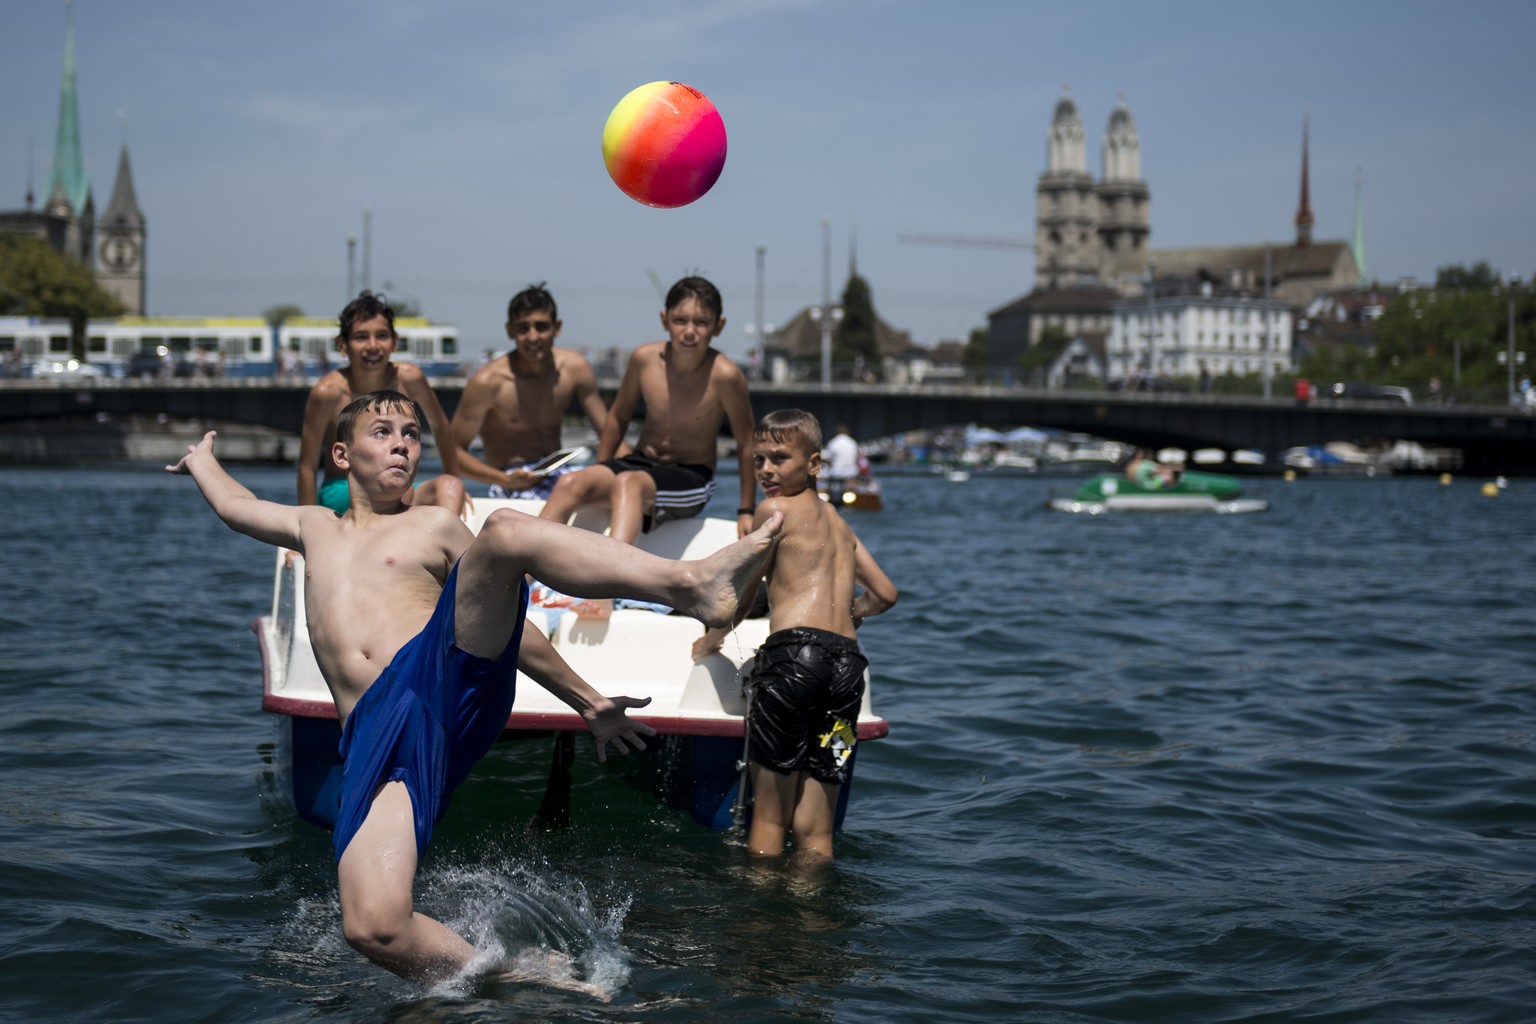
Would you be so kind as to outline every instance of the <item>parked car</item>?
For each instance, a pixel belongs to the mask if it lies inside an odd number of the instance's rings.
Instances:
[[[1407,388],[1392,386],[1350,382],[1335,382],[1330,389],[1330,397],[1344,400],[1374,402],[1391,404],[1412,405],[1413,401],[1411,393]]]
[[[61,360],[42,360],[32,364],[30,376],[35,379],[87,379],[106,378],[111,375],[106,368],[72,358]]]
[[[130,378],[191,377],[194,371],[193,364],[179,353],[173,355],[167,347],[162,345],[154,349],[141,350],[130,357],[126,367],[126,376]]]

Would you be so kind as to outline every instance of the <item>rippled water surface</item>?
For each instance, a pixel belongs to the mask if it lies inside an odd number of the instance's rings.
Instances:
[[[543,987],[485,982],[424,991],[369,967],[340,940],[328,836],[293,817],[277,775],[279,723],[259,710],[260,661],[248,626],[269,600],[272,552],[220,526],[187,482],[148,467],[0,471],[8,516],[0,639],[0,1020],[31,1021],[1529,1021],[1536,1005],[1536,689],[1536,482],[1519,480],[1490,500],[1473,480],[1263,481],[1271,512],[1238,517],[1077,517],[1042,509],[1064,482],[1021,478],[888,477],[886,511],[854,518],[856,529],[904,592],[900,605],[862,631],[891,737],[862,747],[849,820],[831,870],[750,864],[739,845],[653,803],[579,749],[573,828],[528,836],[549,752],[543,741],[498,747],[456,798],[418,883],[421,903],[490,946],[549,945],[571,953],[581,974],[618,989],[612,1004]],[[261,495],[290,499],[291,470],[235,469]]]

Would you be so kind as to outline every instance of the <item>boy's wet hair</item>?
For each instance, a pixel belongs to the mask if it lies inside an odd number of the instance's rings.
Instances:
[[[380,390],[363,395],[353,400],[344,407],[337,419],[336,440],[343,443],[351,444],[357,420],[369,412],[394,411],[409,411],[415,418],[418,429],[426,423],[422,408],[415,400],[396,390]]]
[[[382,316],[386,319],[392,334],[395,334],[395,311],[382,296],[365,289],[344,307],[339,317],[339,337],[344,340],[349,337],[352,327],[359,322]]]
[[[665,310],[671,310],[688,299],[695,299],[713,314],[717,321],[723,313],[723,301],[719,290],[708,280],[700,276],[687,276],[675,283],[668,292],[665,299]]]
[[[822,429],[818,419],[807,411],[796,409],[771,411],[759,420],[754,431],[754,441],[762,440],[780,444],[799,444],[814,452],[820,452],[822,445]]]
[[[546,287],[545,281],[525,288],[512,297],[507,307],[507,320],[510,324],[529,314],[548,309],[552,320],[559,320],[556,301]]]

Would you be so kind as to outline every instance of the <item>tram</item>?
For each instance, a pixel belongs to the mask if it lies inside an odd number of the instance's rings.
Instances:
[[[316,377],[340,363],[336,347],[337,324],[333,318],[292,318],[275,327],[259,317],[123,317],[87,321],[84,359],[112,377],[128,377],[131,365],[155,365],[142,358],[149,353],[160,357],[164,372],[156,375],[268,378],[283,376]],[[24,375],[33,364],[49,360],[68,360],[72,355],[70,323],[66,320],[31,317],[0,317],[0,365],[13,375]],[[400,317],[395,321],[400,340],[394,359],[418,364],[429,377],[453,377],[465,374],[457,328],[418,317]]]

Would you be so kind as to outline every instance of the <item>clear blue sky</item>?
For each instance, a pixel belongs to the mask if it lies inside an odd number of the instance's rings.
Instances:
[[[1376,278],[1432,277],[1438,265],[1486,260],[1507,274],[1536,272],[1535,3],[1352,0],[1258,5],[1196,1],[1055,3],[886,0],[737,0],[727,3],[458,0],[276,0],[230,5],[182,0],[82,0],[74,6],[81,129],[98,210],[109,198],[125,112],[134,175],[149,227],[151,313],[249,315],[289,301],[313,315],[334,315],[346,297],[346,241],[372,209],[371,283],[417,299],[432,318],[459,324],[471,349],[500,343],[506,299],[525,283],[546,280],[561,304],[567,345],[625,348],[660,336],[652,271],[666,282],[697,270],[721,285],[730,321],[721,347],[743,353],[755,312],[755,246],[767,245],[764,321],[781,322],[822,296],[822,218],[832,222],[834,294],[846,280],[851,235],[881,316],[923,345],[962,336],[1033,285],[1031,254],[901,244],[901,233],[1030,238],[1051,113],[1067,81],[1083,115],[1094,173],[1106,120],[1123,91],[1141,136],[1156,247],[1283,241],[1293,236],[1303,111],[1310,110],[1312,199],[1318,239],[1350,237],[1356,165],[1363,169],[1368,266]],[[614,188],[602,166],[599,137],[609,109],[629,88],[661,78],[689,82],[715,100],[730,134],[729,158],[717,187],[696,205],[668,212],[641,207]],[[8,3],[0,36],[0,208],[20,208],[30,170],[41,193],[52,161],[65,17],[61,0]]]

